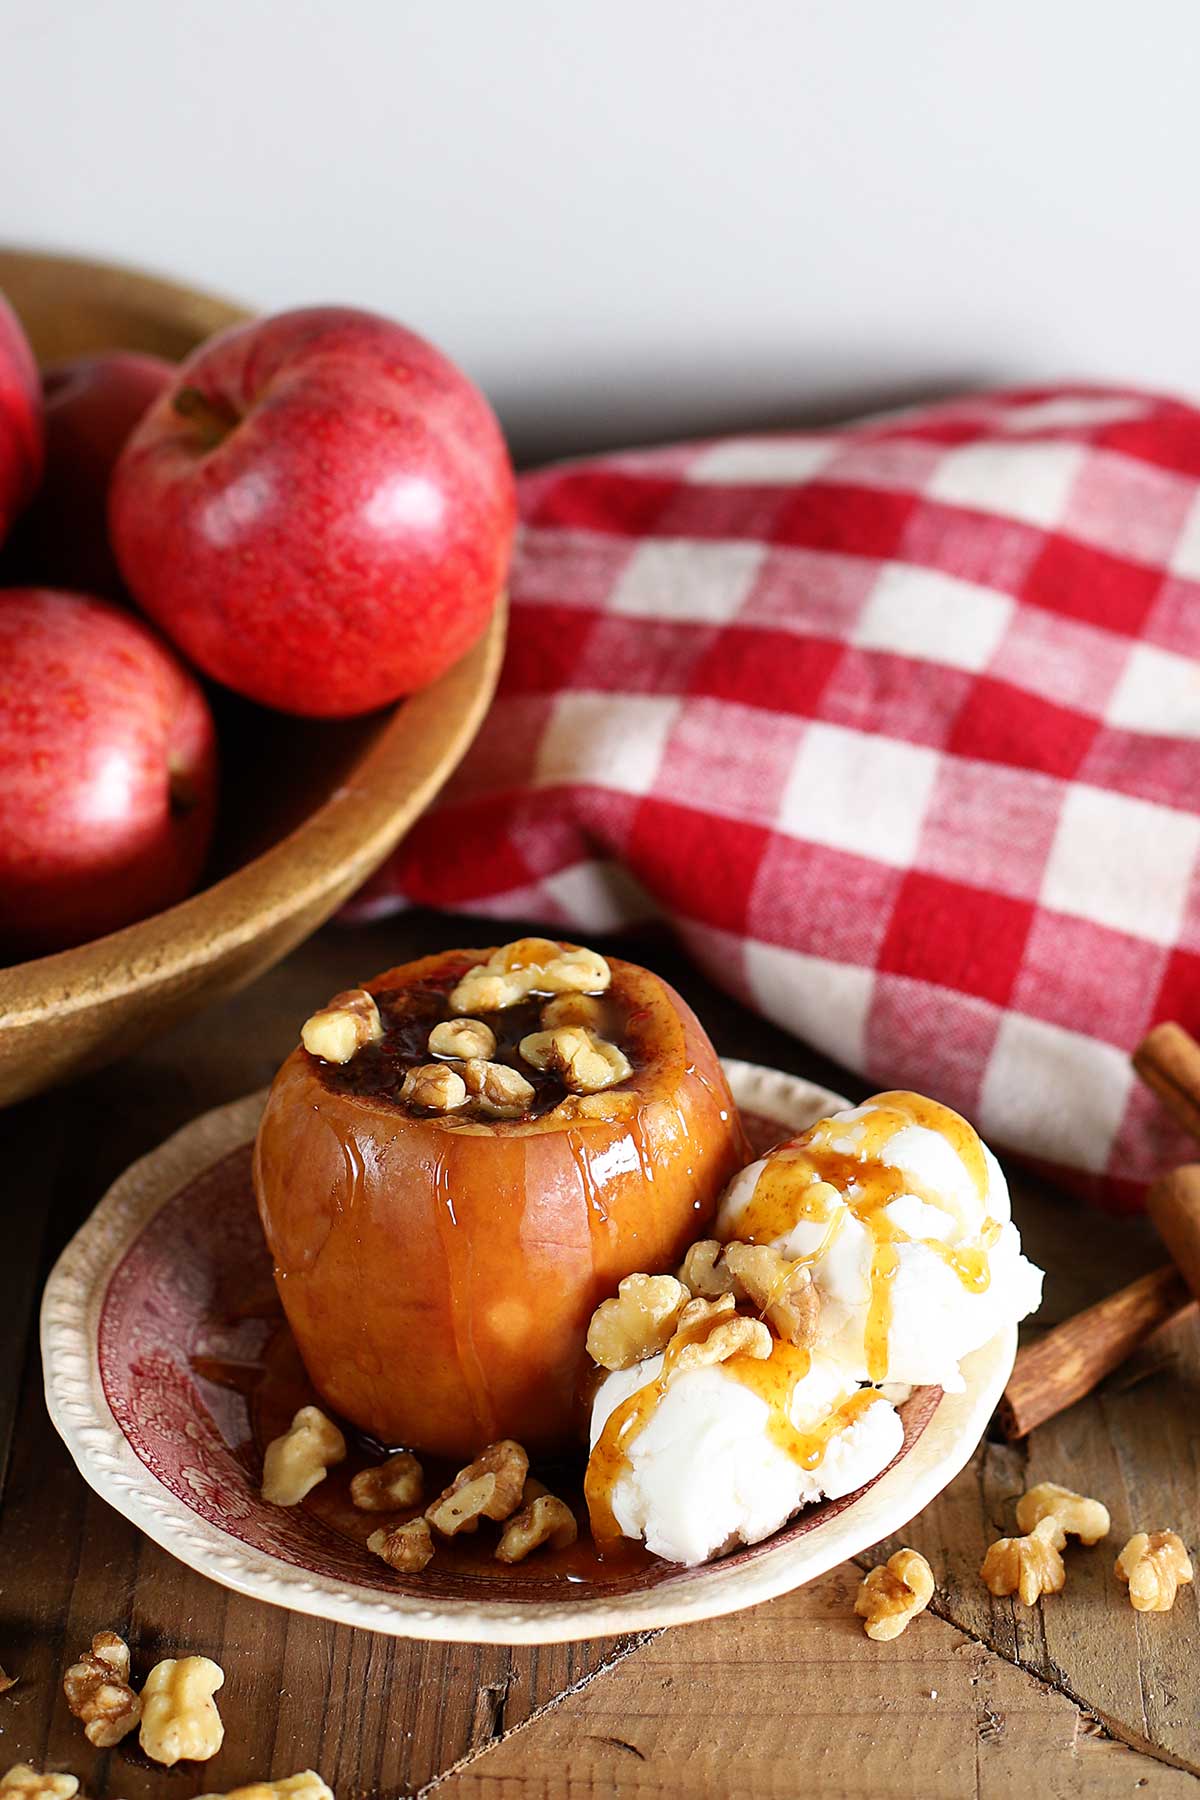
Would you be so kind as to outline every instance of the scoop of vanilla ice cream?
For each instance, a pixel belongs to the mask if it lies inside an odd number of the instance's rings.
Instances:
[[[770,1405],[721,1363],[676,1373],[646,1423],[627,1448],[627,1462],[612,1491],[611,1504],[620,1530],[666,1559],[694,1565],[737,1542],[752,1544],[773,1533],[803,1505],[825,1494],[834,1497],[856,1490],[887,1466],[901,1447],[904,1428],[893,1406],[881,1397],[832,1438],[821,1461],[809,1471],[770,1435]],[[792,1424],[802,1431],[815,1429],[858,1385],[830,1359],[815,1359],[808,1374],[793,1389],[788,1410]],[[659,1355],[635,1367],[608,1375],[594,1397],[590,1441],[593,1449],[611,1413],[634,1392],[659,1378],[664,1358]]]
[[[854,1178],[837,1181],[826,1218],[801,1218],[768,1240],[788,1258],[808,1258],[821,1303],[817,1346],[857,1379],[915,1386],[933,1382],[952,1392],[963,1389],[959,1361],[988,1340],[1005,1324],[1023,1319],[1040,1305],[1042,1273],[1022,1255],[1005,1177],[993,1153],[975,1137],[987,1176],[983,1193],[951,1138],[925,1124],[906,1123],[872,1146],[873,1158],[912,1181],[917,1192],[898,1192],[878,1213],[896,1247],[897,1266],[891,1278],[886,1370],[869,1370],[866,1338],[876,1234],[866,1209],[862,1218],[854,1208],[862,1198]],[[778,1150],[741,1170],[728,1187],[718,1213],[716,1235],[725,1241],[740,1237],[761,1172],[780,1156]],[[877,1102],[871,1101],[833,1116],[825,1129],[824,1146],[838,1158],[853,1158],[863,1147]],[[982,1290],[969,1285],[935,1247],[985,1256],[988,1279]],[[806,1173],[796,1165],[797,1195],[803,1190]]]

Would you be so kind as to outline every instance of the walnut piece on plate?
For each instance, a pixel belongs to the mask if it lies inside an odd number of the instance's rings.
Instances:
[[[435,1547],[429,1524],[423,1516],[391,1529],[383,1528],[372,1533],[367,1540],[367,1548],[400,1573],[417,1573],[424,1569],[433,1558]]]
[[[423,1470],[417,1458],[409,1451],[399,1451],[378,1465],[362,1470],[353,1477],[350,1486],[351,1502],[357,1509],[370,1512],[396,1511],[419,1504],[423,1498],[424,1480]]]
[[[425,1519],[443,1536],[452,1537],[463,1531],[474,1532],[481,1518],[498,1521],[508,1518],[521,1504],[528,1471],[528,1456],[521,1445],[510,1439],[499,1441],[489,1446],[472,1462],[459,1471],[454,1480],[425,1511]]]
[[[344,1460],[346,1453],[345,1439],[339,1430],[316,1405],[306,1405],[297,1411],[288,1431],[269,1443],[264,1457],[262,1497],[270,1503],[285,1506],[296,1506],[326,1476],[329,1467]]]
[[[494,1553],[497,1560],[510,1564],[521,1562],[535,1550],[547,1544],[554,1548],[566,1548],[578,1539],[578,1526],[573,1512],[563,1501],[552,1494],[538,1481],[529,1478],[525,1485],[522,1507],[506,1523]]]

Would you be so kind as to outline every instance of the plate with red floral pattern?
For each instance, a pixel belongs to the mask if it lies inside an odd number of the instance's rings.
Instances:
[[[696,1568],[670,1564],[635,1546],[616,1558],[595,1556],[579,1496],[582,1468],[553,1471],[555,1488],[574,1505],[582,1528],[577,1546],[543,1552],[512,1568],[497,1564],[483,1542],[438,1557],[419,1575],[399,1576],[364,1546],[379,1519],[349,1505],[349,1478],[372,1458],[370,1447],[353,1441],[349,1457],[299,1507],[285,1509],[262,1501],[260,1490],[263,1448],[313,1396],[279,1308],[251,1189],[251,1148],[265,1092],[208,1113],[125,1172],[65,1250],[46,1285],[41,1333],[48,1410],[82,1474],[98,1493],[167,1551],[220,1584],[291,1609],[394,1635],[449,1641],[560,1642],[685,1623],[738,1610],[799,1586],[898,1530],[935,1497],[968,1461],[1003,1390],[1015,1356],[1016,1327],[1008,1328],[963,1361],[964,1392],[918,1389],[903,1406],[904,1442],[891,1466],[859,1492],[805,1509],[771,1537]],[[728,1061],[726,1071],[753,1143],[761,1150],[847,1102],[832,1093],[779,1071]]]

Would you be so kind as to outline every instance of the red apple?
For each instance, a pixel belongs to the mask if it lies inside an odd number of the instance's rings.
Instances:
[[[110,491],[110,532],[122,574],[138,603],[200,668],[228,686],[269,706],[309,716],[346,716],[369,710],[431,683],[477,639],[506,577],[515,517],[514,480],[503,438],[488,404],[468,379],[433,346],[399,325],[365,311],[328,307],[295,311],[230,329],[193,353],[132,435],[118,462]]]
[[[59,949],[129,924],[184,897],[199,877],[213,824],[216,778],[215,735],[207,703],[196,681],[141,620],[99,599],[48,589],[0,589],[0,941],[8,952],[26,955]]]
[[[5,560],[7,578],[119,597],[123,586],[107,535],[107,491],[116,459],[135,425],[174,376],[174,365],[156,356],[117,350],[78,358],[47,367],[42,374],[46,449],[43,483],[13,534]]]
[[[42,473],[43,453],[40,389],[34,357],[17,317],[0,294],[0,541],[4,537],[14,518],[30,498]]]

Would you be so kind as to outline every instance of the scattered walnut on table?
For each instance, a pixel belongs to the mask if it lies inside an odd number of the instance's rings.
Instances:
[[[423,1498],[424,1478],[421,1464],[411,1452],[400,1451],[387,1458],[382,1464],[359,1471],[350,1482],[350,1496],[353,1505],[360,1510],[371,1512],[394,1511],[419,1504]]]
[[[547,1544],[553,1548],[566,1548],[578,1539],[578,1526],[574,1513],[563,1501],[549,1492],[540,1481],[531,1478],[526,1481],[520,1510],[507,1521],[494,1553],[496,1559],[509,1564],[521,1562],[535,1550]]]
[[[18,1678],[9,1674],[0,1666],[0,1693],[6,1692],[16,1685]]]
[[[1042,1595],[1060,1592],[1065,1587],[1066,1573],[1061,1554],[1066,1542],[1066,1536],[1057,1518],[1051,1514],[1044,1517],[1028,1535],[997,1540],[987,1551],[980,1572],[985,1585],[994,1596],[1001,1597],[1017,1593],[1024,1605],[1033,1606]]]
[[[1109,1534],[1111,1522],[1108,1510],[1102,1503],[1055,1483],[1042,1482],[1027,1491],[1018,1501],[1016,1511],[1017,1523],[1022,1532],[1028,1533],[1047,1516],[1054,1515],[1067,1535],[1074,1535],[1085,1545],[1093,1545]]]
[[[1161,1531],[1152,1533],[1139,1532],[1129,1539],[1116,1560],[1115,1572],[1119,1580],[1128,1584],[1131,1604],[1138,1611],[1170,1611],[1175,1603],[1178,1587],[1193,1581],[1193,1567],[1184,1543],[1174,1531]]]
[[[320,1776],[312,1770],[307,1770],[286,1778],[248,1784],[223,1794],[200,1795],[197,1800],[335,1800],[332,1791]]]
[[[855,1602],[855,1613],[864,1619],[864,1629],[868,1637],[877,1642],[890,1641],[902,1634],[915,1616],[925,1610],[934,1592],[934,1580],[930,1565],[920,1553],[908,1548],[902,1548],[889,1557],[886,1563],[870,1570],[862,1581]]]
[[[91,1648],[65,1671],[63,1687],[69,1710],[83,1723],[85,1736],[95,1747],[108,1748],[118,1743],[140,1721],[141,1701],[130,1685],[130,1653],[124,1641],[110,1630],[94,1634]]]
[[[296,1506],[326,1476],[329,1467],[344,1460],[346,1453],[345,1439],[339,1429],[314,1405],[306,1405],[297,1412],[288,1431],[268,1444],[264,1458],[262,1496],[269,1503],[285,1506]]]
[[[481,1517],[499,1521],[508,1518],[521,1504],[528,1471],[528,1458],[524,1448],[513,1440],[507,1439],[491,1444],[471,1463],[459,1471],[454,1480],[425,1511],[425,1519],[443,1536],[452,1537],[463,1531],[474,1532]]]
[[[22,1800],[71,1800],[79,1791],[78,1778],[70,1774],[55,1772],[41,1773],[28,1764],[16,1763],[0,1779],[0,1794],[15,1796]]]
[[[435,1548],[429,1524],[423,1516],[393,1528],[376,1530],[368,1538],[366,1547],[400,1573],[417,1573],[424,1569],[433,1558]]]
[[[434,1055],[461,1059],[490,1059],[494,1055],[497,1045],[495,1034],[485,1022],[471,1018],[461,1018],[438,1022],[431,1030],[428,1041],[429,1052]]]
[[[450,1009],[460,1014],[497,1011],[519,1003],[531,994],[597,993],[609,988],[612,973],[605,959],[594,952],[578,946],[565,949],[550,939],[525,937],[499,948],[484,962],[465,972],[449,996]]]
[[[819,1313],[819,1297],[809,1269],[804,1263],[791,1261],[771,1246],[735,1242],[726,1245],[722,1261],[734,1277],[737,1292],[756,1307],[776,1336],[794,1345],[808,1347],[816,1341]]]
[[[301,1030],[301,1043],[309,1053],[331,1063],[344,1064],[350,1061],[359,1049],[383,1036],[382,1024],[375,999],[364,988],[343,991],[307,1020]]]
[[[400,1098],[411,1105],[440,1113],[454,1112],[466,1104],[468,1089],[461,1072],[445,1063],[429,1063],[410,1068],[406,1074],[400,1090]]]
[[[630,1368],[665,1349],[677,1326],[681,1311],[690,1299],[687,1287],[670,1275],[631,1274],[620,1281],[617,1295],[600,1303],[591,1317],[585,1346],[595,1362],[610,1371]]]
[[[632,1075],[632,1067],[619,1047],[600,1038],[591,1029],[580,1026],[561,1026],[550,1030],[543,1030],[526,1035],[519,1044],[520,1055],[532,1068],[557,1074],[570,1093],[596,1093],[618,1084]]]
[[[535,1091],[532,1085],[519,1071],[501,1063],[480,1059],[470,1059],[463,1065],[462,1078],[468,1091],[476,1100],[483,1111],[497,1118],[518,1118],[527,1111],[534,1098]]]
[[[142,1751],[153,1760],[169,1767],[182,1760],[208,1760],[220,1750],[225,1731],[213,1696],[226,1680],[221,1667],[206,1656],[194,1656],[162,1660],[150,1672],[142,1690],[142,1716],[139,1740]]]

